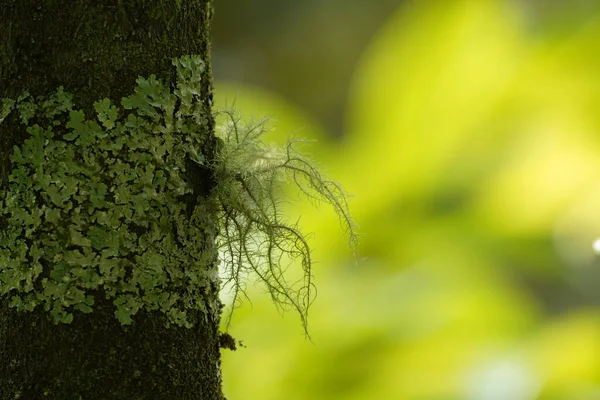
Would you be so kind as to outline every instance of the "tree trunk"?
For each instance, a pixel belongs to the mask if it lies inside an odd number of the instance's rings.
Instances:
[[[167,85],[175,81],[175,72],[171,59],[188,54],[200,54],[207,64],[203,77],[202,103],[207,116],[212,102],[209,31],[212,9],[212,0],[12,0],[0,0],[0,97],[16,98],[25,87],[34,96],[51,94],[61,85],[74,95],[75,107],[83,110],[88,118],[94,117],[93,102],[106,97],[118,104],[121,98],[132,93],[137,76],[147,77],[153,73]],[[115,318],[113,302],[96,292],[93,313],[77,313],[70,324],[54,324],[49,313],[39,306],[31,312],[20,312],[8,307],[8,300],[0,297],[0,399],[55,399],[59,400],[80,399],[172,399],[223,400],[220,375],[219,312],[211,318],[195,318],[196,325],[190,329],[173,325],[165,329],[163,314],[142,309],[134,316],[134,325],[124,326]],[[7,119],[0,127],[0,163],[3,187],[9,172],[13,146],[20,146],[28,136],[23,127]],[[206,195],[211,186],[209,173],[194,176],[197,193]],[[206,248],[215,246],[213,234],[204,238]],[[212,297],[218,296],[219,287],[210,287]],[[209,128],[212,136],[214,123],[209,116]],[[205,149],[204,156],[209,158],[213,149]]]

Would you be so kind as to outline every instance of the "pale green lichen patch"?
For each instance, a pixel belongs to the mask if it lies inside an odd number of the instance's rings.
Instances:
[[[26,91],[15,101],[3,98],[0,111],[0,122],[11,112],[17,112],[30,136],[20,148],[15,146],[11,159],[13,168],[1,197],[0,216],[7,222],[0,235],[0,295],[10,299],[10,306],[22,311],[41,306],[52,314],[55,322],[71,323],[75,310],[86,313],[93,311],[94,299],[89,291],[102,288],[108,297],[114,297],[115,315],[123,324],[130,324],[138,309],[159,310],[168,316],[168,323],[190,327],[187,310],[199,310],[209,315],[220,312],[217,299],[206,309],[205,291],[218,280],[214,260],[215,254],[205,243],[216,236],[215,211],[209,200],[197,204],[191,217],[185,216],[185,206],[177,197],[192,191],[184,178],[186,156],[198,163],[203,163],[202,145],[208,134],[207,119],[200,106],[199,80],[205,64],[197,57],[185,56],[172,62],[177,69],[177,88],[172,92],[152,75],[148,79],[138,78],[135,93],[121,100],[121,108],[102,98],[94,104],[97,120],[88,120],[82,111],[73,108],[72,96],[60,88],[51,97],[34,99]]]

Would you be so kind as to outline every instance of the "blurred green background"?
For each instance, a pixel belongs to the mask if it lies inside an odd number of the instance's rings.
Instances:
[[[354,260],[334,214],[324,205],[317,208],[302,200],[288,206],[290,218],[302,217],[301,225],[312,237],[318,296],[311,310],[310,329],[314,344],[305,339],[298,315],[278,312],[261,286],[249,286],[250,301],[235,311],[230,333],[248,347],[223,354],[224,390],[229,400],[350,400],[383,399],[422,400],[600,400],[600,258],[591,247],[600,232],[600,2],[593,0],[304,0],[218,0],[213,28],[213,61],[217,108],[235,105],[245,118],[273,117],[267,140],[282,143],[291,134],[318,140],[305,150],[353,195],[350,205],[360,229],[362,244]]]

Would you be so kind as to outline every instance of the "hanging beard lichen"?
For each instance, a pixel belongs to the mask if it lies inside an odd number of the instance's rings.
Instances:
[[[269,148],[261,140],[264,124],[243,125],[233,113],[227,111],[228,123],[218,129],[221,136],[213,155],[206,157],[211,137],[204,108],[200,103],[200,81],[204,63],[198,56],[185,56],[172,61],[177,70],[176,88],[172,91],[153,75],[146,79],[138,78],[134,94],[122,99],[120,109],[107,98],[94,103],[98,122],[86,119],[83,112],[73,108],[72,95],[60,88],[48,98],[38,96],[36,102],[26,91],[16,100],[2,99],[0,105],[0,123],[14,111],[31,136],[11,155],[12,169],[7,182],[0,182],[0,298],[19,311],[31,311],[41,304],[57,323],[71,323],[75,311],[93,312],[94,298],[91,292],[102,288],[107,298],[114,298],[115,315],[122,324],[131,324],[138,309],[159,310],[167,315],[167,325],[194,326],[186,311],[195,309],[214,316],[221,312],[218,298],[206,302],[207,288],[219,284],[216,250],[206,250],[205,242],[217,240],[222,251],[225,275],[221,279],[234,284],[234,302],[243,291],[246,273],[254,273],[266,285],[276,304],[297,309],[306,330],[308,309],[314,296],[309,245],[297,226],[286,222],[279,212],[282,185],[290,178],[309,197],[330,203],[347,229],[352,246],[357,242],[343,191],[336,183],[324,179],[310,162],[295,152],[295,141],[282,148]],[[301,264],[304,278],[299,287],[287,281],[284,273],[287,265],[297,259]],[[211,188],[199,188],[203,182],[190,181],[186,172],[199,168],[210,173]]]
[[[296,224],[291,224],[280,212],[283,188],[290,181],[311,200],[328,202],[334,209],[349,236],[350,246],[354,249],[357,244],[354,223],[349,213],[345,192],[338,183],[325,179],[309,160],[296,151],[296,146],[303,141],[289,141],[285,147],[267,146],[261,139],[266,130],[266,121],[244,124],[233,111],[225,111],[226,123],[219,127],[221,142],[214,168],[217,185],[215,189],[221,207],[219,244],[223,252],[227,283],[233,284],[233,305],[227,320],[229,325],[233,309],[240,294],[244,292],[244,279],[247,274],[255,274],[267,288],[275,304],[282,307],[290,307],[299,313],[306,333],[308,309],[316,294],[312,277],[312,262],[307,239]],[[303,271],[303,279],[299,282],[289,283],[285,273],[287,267],[298,262]]]

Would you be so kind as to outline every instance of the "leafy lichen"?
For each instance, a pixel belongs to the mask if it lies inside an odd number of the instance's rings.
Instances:
[[[131,324],[133,315],[141,308],[159,310],[168,316],[168,323],[191,327],[187,311],[193,309],[209,313],[220,312],[216,298],[207,311],[203,294],[208,285],[218,284],[214,250],[206,249],[206,239],[215,237],[217,228],[210,199],[198,203],[190,219],[185,214],[185,207],[178,198],[193,191],[184,178],[186,156],[202,164],[201,147],[208,133],[206,119],[199,106],[199,76],[205,65],[198,57],[183,57],[172,61],[177,69],[177,86],[173,93],[152,75],[148,79],[138,78],[135,92],[121,101],[121,109],[105,98],[94,103],[98,122],[86,119],[82,111],[73,109],[72,96],[60,88],[49,98],[38,97],[35,102],[27,91],[15,101],[4,100],[0,120],[15,108],[30,136],[20,148],[15,146],[11,159],[13,167],[8,186],[3,192],[0,215],[6,224],[0,235],[0,295],[10,298],[10,306],[20,311],[30,311],[40,305],[50,312],[56,322],[71,323],[75,309],[85,313],[93,311],[94,298],[89,291],[102,288],[108,297],[114,298],[115,314],[122,324]]]

